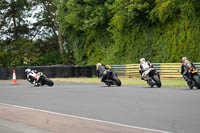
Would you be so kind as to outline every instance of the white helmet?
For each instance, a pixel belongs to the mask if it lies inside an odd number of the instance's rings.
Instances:
[[[141,58],[140,61],[140,63],[145,62],[147,60],[145,58]]]
[[[31,72],[31,69],[27,68],[29,69],[25,69],[25,73],[27,73]]]
[[[187,57],[182,57],[182,62],[185,62],[187,59]]]
[[[98,67],[102,65],[101,63],[97,63],[96,65],[96,69],[98,69]]]

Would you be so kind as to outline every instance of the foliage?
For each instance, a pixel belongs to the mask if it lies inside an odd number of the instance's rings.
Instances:
[[[200,13],[200,0],[98,0],[37,0],[33,1],[19,0],[11,0],[13,1],[2,0],[0,3],[0,34],[1,38],[0,47],[0,66],[32,65],[63,64],[77,64],[79,65],[94,64],[101,62],[105,64],[115,64],[138,63],[140,58],[144,57],[153,62],[180,62],[181,56],[186,56],[191,60],[198,63],[200,59],[200,49],[199,45],[200,39]],[[35,22],[28,21],[30,16],[36,20]],[[63,45],[64,52],[60,49]]]

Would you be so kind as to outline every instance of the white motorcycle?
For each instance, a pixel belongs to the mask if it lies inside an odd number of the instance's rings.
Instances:
[[[161,86],[160,74],[153,68],[150,68],[144,72],[143,75],[143,76],[147,82],[150,87],[153,87],[155,84],[159,89]]]
[[[54,85],[53,81],[47,78],[48,77],[41,72],[39,72],[33,77],[27,78],[27,80],[35,86],[37,87],[45,85],[52,86]]]

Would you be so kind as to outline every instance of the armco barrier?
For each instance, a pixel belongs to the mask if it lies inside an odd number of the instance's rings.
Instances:
[[[24,71],[27,68],[35,69],[35,70],[43,72],[47,77],[52,78],[58,78],[77,77],[94,77],[92,76],[96,75],[96,67],[95,65],[89,66],[83,66],[65,65],[57,65],[53,66],[29,66],[31,67],[25,66],[21,66],[13,68],[0,67],[0,79],[6,80],[8,79],[12,79],[12,73],[14,68],[16,71],[16,75],[17,79],[26,79]],[[176,77],[174,78],[182,77],[180,73],[181,63],[151,63],[153,64],[155,69],[161,74],[161,77]],[[132,77],[136,77],[140,76],[139,71],[139,64],[128,64],[126,65],[106,65],[108,66],[112,69],[111,70],[121,76]],[[196,65],[197,69],[200,69],[200,63],[193,63]]]
[[[126,75],[126,65],[108,65],[108,67],[110,67],[112,71],[116,72],[118,75],[122,76]]]
[[[180,71],[181,67],[181,63],[174,64],[172,63],[162,63],[164,64],[160,64],[160,72],[161,76],[166,77],[182,77],[180,73],[181,69]]]
[[[74,69],[74,77],[80,77],[81,75],[80,71],[80,67],[79,66],[75,66]]]
[[[0,79],[11,79],[9,77],[11,76],[12,72],[13,71],[9,72],[9,68],[3,67],[1,67],[0,70]]]
[[[25,73],[25,69],[30,68],[44,73],[47,77],[52,78],[59,78],[76,77],[94,77],[92,76],[96,75],[96,67],[95,65],[91,66],[81,66],[63,65],[57,65],[53,66],[22,66],[11,68],[1,67],[0,70],[0,79],[6,80],[8,79],[12,79],[12,73],[14,68],[16,71],[16,75],[17,79],[25,79],[26,77]]]
[[[173,77],[177,78],[182,77],[180,73],[181,69],[181,63],[152,63],[155,69],[159,72],[160,72],[161,77],[167,77],[171,78]],[[118,74],[118,75],[123,76],[132,77],[136,77],[140,76],[139,71],[139,64],[128,64],[126,65],[110,65],[112,70]],[[194,63],[198,70],[199,68],[200,70],[200,63]]]

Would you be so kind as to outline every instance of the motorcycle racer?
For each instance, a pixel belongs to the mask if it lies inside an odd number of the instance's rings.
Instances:
[[[147,72],[146,74],[147,70],[149,70],[151,68],[153,68],[153,66],[148,60],[147,62],[145,58],[141,58],[140,61],[139,72],[141,76],[142,81],[143,80],[147,80]]]
[[[114,85],[121,86],[121,82],[116,73],[112,72],[109,66],[102,65],[101,63],[97,63],[96,66],[96,70],[97,76],[102,80],[100,81],[104,83],[108,86]]]
[[[101,82],[105,82],[104,81],[106,77],[107,73],[106,69],[107,69],[104,64],[103,66],[101,63],[97,63],[96,65],[96,69],[97,75],[100,79],[101,77]]]
[[[26,78],[29,82],[36,86],[37,86],[39,79],[38,73],[37,70],[32,70],[29,68],[25,70]]]
[[[181,73],[184,79],[187,83],[190,88],[192,87],[191,84],[192,84],[192,80],[191,73],[194,68],[196,71],[196,66],[185,57],[186,58],[182,58]]]

